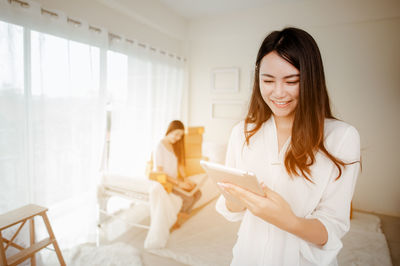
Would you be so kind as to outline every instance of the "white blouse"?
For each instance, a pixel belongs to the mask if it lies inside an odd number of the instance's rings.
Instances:
[[[177,163],[178,163],[176,155],[171,151],[166,148],[164,144],[163,144],[161,140],[157,145],[154,154],[153,153],[154,159],[154,170],[158,170],[156,168],[160,166],[163,167],[163,172],[167,174],[167,175],[171,177],[176,178],[178,177],[177,167]]]
[[[328,242],[323,246],[317,246],[285,231],[255,216],[248,210],[240,212],[230,212],[225,206],[225,198],[221,195],[216,204],[217,211],[230,221],[242,220],[237,241],[233,249],[233,259],[231,265],[286,265],[290,266],[301,265],[337,265],[336,257],[342,246],[341,238],[347,233],[350,227],[350,205],[360,167],[359,163],[350,164],[345,167],[340,178],[335,181],[338,174],[337,167],[321,152],[316,153],[316,162],[310,167],[313,184],[302,177],[289,177],[284,165],[284,156],[290,142],[290,137],[278,155],[278,143],[275,122],[272,115],[250,140],[250,146],[245,145],[244,122],[239,123],[232,131],[227,150],[226,165],[255,173],[259,181],[263,181],[268,187],[281,195],[289,204],[297,216],[307,218],[316,218],[324,224],[328,233]],[[330,119],[325,119],[324,139],[325,147],[333,156],[346,162],[360,161],[360,136],[355,128],[341,121]]]

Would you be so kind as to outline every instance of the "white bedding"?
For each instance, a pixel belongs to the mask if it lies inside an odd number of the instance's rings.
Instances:
[[[173,232],[170,237],[166,248],[150,250],[151,252],[160,256],[168,257],[185,264],[192,265],[229,265],[232,258],[232,248],[236,240],[236,233],[239,227],[240,223],[232,223],[227,221],[215,211],[215,201],[206,206],[203,210],[189,220],[178,230]],[[343,248],[339,254],[338,259],[339,265],[367,265],[374,265],[387,266],[392,265],[386,240],[380,228],[380,221],[378,217],[370,214],[355,212],[351,224],[350,232],[343,239]]]
[[[388,266],[392,265],[389,251],[385,236],[381,230],[379,217],[374,215],[357,212],[354,212],[350,231],[343,237],[343,247],[338,257],[339,265],[373,265]]]

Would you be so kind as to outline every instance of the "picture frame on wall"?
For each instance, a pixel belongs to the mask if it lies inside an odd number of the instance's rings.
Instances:
[[[232,67],[228,68],[216,68],[212,70],[211,77],[211,92],[216,93],[235,93],[239,92],[239,68],[235,67]]]
[[[211,118],[214,119],[231,120],[235,120],[240,121],[238,120],[244,119],[247,109],[246,102],[238,100],[219,100],[217,101],[213,101],[211,104]]]

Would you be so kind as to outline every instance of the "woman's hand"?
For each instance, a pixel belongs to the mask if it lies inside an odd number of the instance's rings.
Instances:
[[[218,183],[225,191],[242,200],[245,204],[247,209],[255,215],[268,222],[286,231],[290,231],[291,227],[297,222],[297,216],[293,212],[290,206],[279,194],[272,190],[268,188],[265,184],[261,183],[262,188],[264,192],[264,196],[258,195],[240,187],[233,184],[227,183]]]
[[[184,190],[189,192],[190,191],[195,187],[195,183],[191,182],[193,181],[187,180],[185,181],[180,181],[178,182],[178,186]]]

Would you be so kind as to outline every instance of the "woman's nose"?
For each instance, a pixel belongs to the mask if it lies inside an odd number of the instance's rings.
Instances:
[[[275,97],[280,98],[284,97],[285,91],[284,87],[284,83],[282,82],[275,82],[275,84],[273,94]]]

